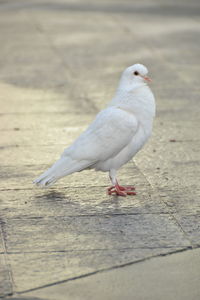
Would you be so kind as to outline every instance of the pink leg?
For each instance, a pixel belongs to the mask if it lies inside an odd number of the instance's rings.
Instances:
[[[116,180],[116,184],[112,186],[107,189],[107,193],[110,195],[115,194],[121,196],[132,195],[136,195],[135,188],[136,187],[131,186],[123,187],[125,186],[120,186]]]

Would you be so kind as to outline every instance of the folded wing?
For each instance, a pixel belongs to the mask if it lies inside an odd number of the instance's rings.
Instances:
[[[133,137],[137,131],[138,127],[138,121],[134,114],[128,112],[116,107],[109,107],[98,114],[96,118],[90,125],[77,139],[70,147],[65,150],[62,156],[66,156],[70,155],[74,159],[78,161],[85,160],[92,162],[103,161],[114,156],[122,150],[130,141]]]
[[[73,144],[64,151],[60,159],[50,168],[38,178],[35,181],[36,184],[48,186],[62,177],[87,168],[100,161],[103,161],[113,157],[121,151],[125,147],[126,147],[137,131],[138,127],[138,121],[134,114],[128,112],[113,106],[114,107],[109,107],[98,114],[96,118],[86,130],[77,138]]]

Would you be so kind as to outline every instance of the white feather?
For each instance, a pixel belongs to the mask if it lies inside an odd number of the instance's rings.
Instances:
[[[96,170],[107,171],[116,170],[131,159],[141,148],[147,140],[151,133],[152,129],[152,124],[155,113],[155,102],[153,94],[142,78],[148,72],[144,66],[137,64],[126,69],[123,74],[115,96],[107,108],[101,111],[90,125],[75,141],[71,146],[66,149],[59,160],[49,169],[33,182],[37,184],[46,186],[52,184],[62,177],[88,168],[95,168]],[[133,76],[135,68],[140,70],[141,76]]]

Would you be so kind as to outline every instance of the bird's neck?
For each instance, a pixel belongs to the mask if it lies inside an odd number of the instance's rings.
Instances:
[[[133,112],[134,113],[136,112],[140,114],[146,113],[152,116],[152,118],[155,114],[155,102],[154,97],[150,89],[146,83],[138,83],[131,87],[129,86],[119,86],[114,97],[110,103],[109,102],[109,106],[116,106],[121,107]]]
[[[128,91],[136,89],[140,87],[146,86],[147,84],[143,81],[139,81],[133,82],[131,79],[129,80],[123,76],[122,76],[119,82],[119,85],[117,91]]]

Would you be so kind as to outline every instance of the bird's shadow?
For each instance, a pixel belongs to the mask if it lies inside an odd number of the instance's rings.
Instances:
[[[121,204],[122,198],[115,195],[111,195],[107,197],[102,200],[93,198],[81,201],[81,198],[74,198],[70,193],[68,194],[67,190],[57,191],[56,189],[52,189],[47,191],[43,190],[34,195],[35,204],[40,206],[42,201],[42,205],[46,206],[55,207],[59,210],[62,209],[64,213],[65,210],[72,213],[75,212],[79,212],[79,214],[88,212],[92,211],[98,214],[113,213],[117,213],[121,211]]]
[[[67,196],[66,193],[58,191],[53,189],[54,190],[47,191],[43,191],[38,194],[36,194],[34,198],[40,200],[45,201],[49,203],[50,202],[54,203],[55,201],[57,202],[65,200],[69,200],[71,198]]]

